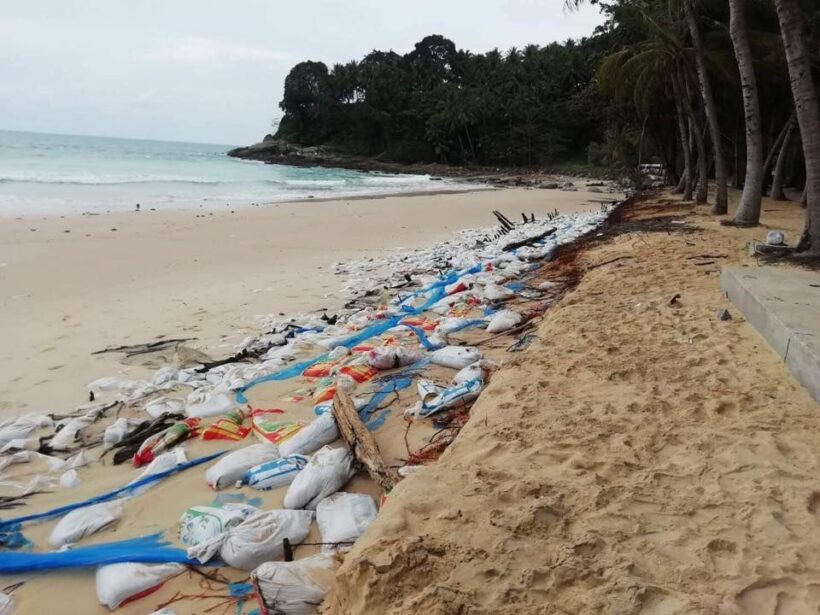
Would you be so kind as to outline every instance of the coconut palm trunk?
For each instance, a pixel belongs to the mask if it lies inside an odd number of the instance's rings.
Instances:
[[[684,162],[684,167],[681,179],[680,189],[676,192],[683,193],[683,200],[692,200],[693,192],[693,183],[692,178],[693,174],[692,155],[686,118],[683,106],[681,102],[682,95],[676,79],[673,83],[674,93],[677,99],[676,104],[676,109],[681,145]]]
[[[797,118],[801,136],[806,167],[807,214],[805,227],[797,249],[814,255],[820,255],[820,109],[812,78],[810,57],[807,52],[804,37],[804,25],[799,0],[774,0],[784,45]]]
[[[789,122],[789,129],[786,133],[777,158],[773,175],[773,179],[770,194],[771,198],[778,201],[783,201],[788,200],[785,195],[784,188],[784,181],[787,158],[793,141],[794,129],[796,125],[796,121]]]
[[[746,170],[741,199],[734,218],[734,224],[745,226],[753,226],[759,223],[764,180],[763,163],[763,138],[761,117],[757,85],[752,53],[745,19],[746,0],[729,0],[730,14],[730,33],[739,70],[744,110],[746,146]]]
[[[716,201],[711,213],[718,215],[726,214],[728,210],[728,192],[726,164],[722,148],[720,127],[717,109],[708,74],[706,59],[706,54],[694,5],[694,0],[683,0],[686,22],[691,35],[695,53],[696,65],[699,83],[714,153],[716,190]]]

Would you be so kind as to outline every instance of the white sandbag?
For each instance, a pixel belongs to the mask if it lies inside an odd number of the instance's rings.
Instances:
[[[483,294],[486,299],[490,301],[499,301],[512,298],[515,294],[514,292],[502,286],[494,284],[486,284],[483,289]]]
[[[307,465],[308,461],[307,457],[296,455],[290,455],[260,464],[249,469],[242,478],[244,483],[256,489],[268,490],[289,485],[303,468]]]
[[[75,543],[84,537],[93,534],[118,520],[122,515],[122,506],[120,502],[115,500],[74,510],[63,516],[53,529],[49,539],[49,545],[57,550],[65,545]]]
[[[120,386],[123,381],[119,378],[115,377],[104,377],[93,381],[87,385],[87,389],[98,392],[105,392],[119,390]]]
[[[152,612],[148,615],[176,615],[176,612],[171,609],[166,607]]]
[[[482,359],[463,368],[452,378],[452,385],[460,385],[473,380],[480,379],[486,382],[489,378],[489,374],[499,368],[499,364],[489,360]]]
[[[29,438],[19,438],[10,440],[0,449],[0,453],[4,453],[18,451],[36,451],[39,447],[39,438],[33,437]]]
[[[334,417],[331,411],[320,415],[309,424],[301,429],[293,436],[289,438],[279,445],[280,452],[283,457],[298,454],[304,455],[312,453],[325,445],[333,442],[339,438],[339,431]]]
[[[96,589],[99,602],[113,610],[130,599],[138,595],[144,595],[160,587],[166,580],[183,572],[186,568],[179,564],[162,564],[118,563],[98,567],[96,574]]]
[[[481,359],[483,354],[475,347],[463,346],[446,346],[429,354],[430,361],[434,364],[455,369],[461,369]]]
[[[511,310],[500,310],[493,315],[486,329],[487,333],[493,334],[502,332],[513,328],[520,324],[523,318],[520,314]]]
[[[417,351],[402,347],[386,346],[374,348],[367,353],[367,359],[370,366],[380,370],[387,370],[409,365],[422,359],[423,355]]]
[[[291,544],[298,545],[307,537],[313,518],[312,511],[292,510],[273,510],[258,513],[213,539],[187,549],[188,557],[199,561],[204,564],[209,561],[218,553],[223,561],[230,566],[243,570],[251,570],[266,561],[284,556],[283,540],[287,537]]]
[[[347,447],[335,448],[325,446],[316,452],[305,467],[296,476],[288,488],[283,501],[284,508],[295,509],[315,509],[321,500],[341,489],[355,475],[354,459]]]
[[[106,447],[110,447],[119,442],[127,435],[143,422],[142,421],[120,417],[117,421],[105,429],[103,437],[103,442]]]
[[[88,456],[85,450],[81,450],[80,452],[72,456],[66,460],[66,467],[69,469],[76,469],[88,465],[91,461]]]
[[[70,469],[62,474],[59,483],[61,487],[69,489],[78,487],[81,481],[80,480],[77,471],[73,469]]]
[[[347,347],[343,346],[336,346],[328,355],[329,360],[333,361],[337,361],[346,356],[351,352]]]
[[[205,418],[217,416],[228,412],[236,407],[235,397],[226,393],[222,393],[214,395],[206,394],[203,398],[199,396],[199,392],[193,392],[188,399],[188,404],[185,409],[186,416],[191,417]],[[198,400],[192,403],[192,399]]]
[[[192,546],[211,540],[246,520],[250,516],[260,511],[255,507],[243,504],[237,505],[228,503],[221,507],[205,506],[197,506],[191,507],[180,517],[179,539],[182,544]]]
[[[333,558],[323,553],[306,558],[289,562],[265,562],[253,571],[251,579],[266,613],[287,615],[312,615],[332,586],[334,581],[333,566]]]
[[[373,498],[365,494],[338,492],[327,497],[320,501],[316,509],[316,516],[321,536],[321,543],[334,543],[321,546],[324,552],[333,552],[336,548],[347,549],[351,546],[338,543],[355,542],[375,519],[378,512]]]
[[[15,603],[11,595],[4,593],[0,593],[0,615],[13,615],[15,608]]]
[[[179,399],[160,397],[146,404],[143,408],[152,418],[158,418],[163,414],[181,414],[185,406],[184,402]]]
[[[27,450],[23,450],[0,458],[0,473],[7,467],[11,465],[31,462],[33,457],[32,452]]]
[[[206,471],[205,476],[207,484],[213,489],[218,490],[233,485],[238,481],[242,480],[247,471],[256,466],[280,458],[280,452],[277,446],[265,442],[244,447],[220,458],[217,462]]]
[[[460,330],[465,327],[470,320],[465,318],[457,317],[446,317],[439,321],[435,330],[438,334],[448,334]]]
[[[164,366],[156,371],[152,379],[152,383],[157,386],[165,385],[176,380],[178,375],[178,369],[172,366]]]
[[[51,448],[58,451],[64,451],[69,450],[74,447],[77,443],[78,434],[84,429],[94,422],[94,418],[90,416],[82,416],[73,418],[64,425],[61,430],[57,432],[50,442]]]
[[[161,454],[154,458],[137,477],[131,483],[136,482],[144,478],[167,471],[179,465],[187,462],[187,458],[184,446],[179,446],[171,450]]]

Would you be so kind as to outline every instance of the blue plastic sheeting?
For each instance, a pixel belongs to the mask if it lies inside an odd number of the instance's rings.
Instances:
[[[360,417],[370,432],[374,431],[383,425],[389,413],[386,409],[379,414],[379,405],[391,394],[409,387],[412,383],[412,377],[396,375],[397,377],[392,378],[381,387],[371,398],[365,406],[358,411]]]
[[[401,301],[400,306],[406,314],[392,317],[373,324],[343,341],[338,345],[351,348],[396,326],[405,316],[419,314],[427,310],[435,303],[444,296],[446,286],[469,274],[481,272],[482,267],[481,263],[470,268],[457,272],[453,272],[425,288],[410,294]],[[236,396],[237,403],[242,404],[249,403],[245,393],[253,387],[266,382],[286,380],[300,375],[307,368],[327,358],[327,353],[318,357],[295,364],[284,369],[262,377],[256,378],[237,391]],[[420,307],[413,307],[404,304],[410,299],[428,293],[432,293]]]
[[[19,526],[27,522],[44,520],[62,516],[71,511],[112,500],[121,497],[135,495],[140,489],[160,481],[167,477],[190,468],[206,463],[222,455],[227,451],[220,452],[202,457],[176,466],[163,472],[149,476],[107,493],[78,502],[56,508],[43,512],[0,521],[0,533],[19,530]]]
[[[15,574],[71,568],[93,567],[110,564],[130,562],[143,563],[176,563],[194,565],[199,565],[199,561],[189,559],[185,550],[168,546],[169,542],[162,540],[162,534],[158,533],[127,540],[93,545],[46,553],[4,552],[0,560],[0,574]]]
[[[407,328],[415,334],[418,338],[420,343],[426,350],[430,351],[438,349],[440,347],[430,342],[426,334],[423,330],[418,327],[412,325],[406,324],[400,325]]]

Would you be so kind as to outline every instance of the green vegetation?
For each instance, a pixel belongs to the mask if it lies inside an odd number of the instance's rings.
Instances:
[[[503,54],[497,50],[480,55],[457,49],[454,43],[440,35],[424,37],[409,54],[374,51],[360,61],[338,64],[329,70],[322,62],[304,62],[297,64],[286,78],[284,96],[280,106],[285,113],[276,136],[303,145],[331,144],[352,154],[379,155],[402,162],[435,162],[489,165],[541,165],[566,157],[584,156],[586,145],[600,132],[600,102],[593,83],[597,63],[606,49],[605,36],[540,47],[531,45],[521,50],[511,49]]]
[[[636,177],[640,163],[664,163],[668,179],[688,199],[707,201],[707,180],[714,179],[714,214],[726,214],[728,182],[744,190],[733,224],[752,225],[759,223],[761,197],[771,184],[773,198],[785,199],[783,186],[802,188],[808,223],[799,248],[820,255],[820,110],[816,90],[817,51],[820,47],[820,11],[815,0],[587,0],[599,6],[607,21],[587,39],[477,54],[457,49],[453,42],[439,35],[425,37],[409,54],[374,51],[360,61],[328,67],[319,62],[302,62],[294,67],[286,79],[278,137],[300,145],[332,145],[340,151],[401,161],[493,166],[601,166],[622,177]],[[584,0],[566,0],[570,8]]]

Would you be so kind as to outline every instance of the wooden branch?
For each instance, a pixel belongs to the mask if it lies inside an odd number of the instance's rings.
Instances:
[[[510,243],[503,247],[502,250],[506,252],[525,246],[531,245],[555,233],[557,228],[553,227],[537,235],[521,240]]]
[[[159,351],[189,341],[195,340],[197,338],[175,338],[177,339],[160,340],[153,342],[131,345],[127,345],[115,347],[110,347],[100,350],[90,353],[94,355],[112,352],[123,352],[129,355],[133,355]]]
[[[390,490],[399,482],[400,478],[397,472],[386,465],[382,458],[374,438],[362,422],[354,405],[348,393],[338,388],[333,401],[332,411],[335,418],[341,435],[355,457],[365,468],[374,481],[386,490]]]
[[[587,271],[590,271],[594,269],[626,259],[630,259],[635,258],[632,256],[623,256],[615,258],[603,262],[591,265],[587,267]]]

